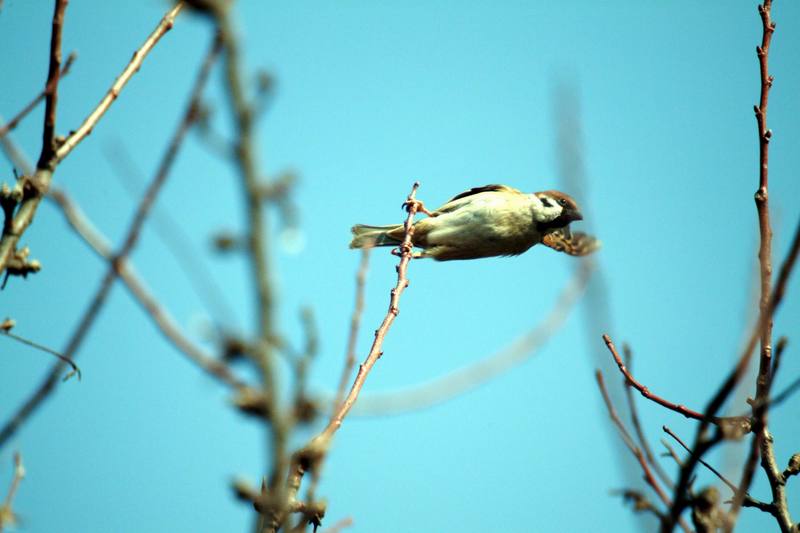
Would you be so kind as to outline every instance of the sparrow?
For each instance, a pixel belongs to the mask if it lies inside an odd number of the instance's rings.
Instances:
[[[430,257],[438,261],[463,260],[499,256],[513,256],[521,254],[536,244],[541,244],[572,256],[588,255],[599,248],[601,242],[585,233],[569,231],[569,223],[584,219],[574,199],[562,192],[550,190],[528,194],[506,185],[493,184],[470,189],[455,196],[439,208],[430,213],[419,201],[417,210],[430,216],[415,223],[412,244],[424,250],[415,254],[415,258]],[[349,248],[362,248],[368,246],[398,246],[405,235],[403,225],[374,226],[358,224],[351,228],[353,237]]]

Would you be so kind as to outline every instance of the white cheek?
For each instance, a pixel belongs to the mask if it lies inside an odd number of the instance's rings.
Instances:
[[[556,206],[546,207],[540,203],[538,205],[534,205],[534,208],[533,208],[536,219],[542,222],[549,222],[557,218],[560,214],[562,210],[561,206]]]

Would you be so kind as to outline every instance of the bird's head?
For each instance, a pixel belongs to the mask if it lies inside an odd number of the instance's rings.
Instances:
[[[535,206],[534,213],[538,224],[544,229],[555,229],[564,227],[574,221],[584,219],[576,202],[571,196],[556,190],[541,191],[533,194],[539,200],[540,206]]]

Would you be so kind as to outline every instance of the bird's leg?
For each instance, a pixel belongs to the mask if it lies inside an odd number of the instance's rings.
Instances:
[[[413,207],[411,206],[416,206],[416,210],[418,213],[422,213],[430,217],[434,217],[438,215],[437,214],[428,210],[425,206],[423,202],[419,200],[414,199],[412,200],[407,200],[400,206],[408,211]]]

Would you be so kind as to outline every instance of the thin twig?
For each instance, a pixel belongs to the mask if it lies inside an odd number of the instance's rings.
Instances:
[[[736,495],[731,512],[734,517],[738,513],[743,493],[747,492],[755,474],[756,465],[759,456],[772,493],[772,503],[776,511],[774,515],[782,531],[790,531],[792,524],[786,498],[785,481],[775,459],[773,440],[768,428],[769,397],[773,381],[772,342],[772,321],[771,317],[762,324],[760,339],[760,354],[755,397],[756,406],[753,410],[754,434],[739,486],[741,492]],[[768,59],[771,40],[776,25],[771,19],[771,0],[766,0],[758,9],[762,22],[762,43],[757,49],[760,71],[761,88],[759,104],[754,107],[757,123],[759,143],[759,187],[755,195],[755,199],[758,215],[760,238],[759,257],[761,288],[759,308],[761,314],[766,316],[771,298],[772,254],[772,232],[770,224],[768,181],[769,144],[772,134],[767,125],[767,112],[769,92],[774,78],[769,74]]]
[[[362,249],[360,264],[356,276],[355,303],[351,319],[345,362],[339,382],[335,399],[332,405],[334,412],[341,403],[346,391],[346,386],[351,373],[356,361],[356,356],[357,340],[364,307],[364,296],[366,277],[369,263],[370,247],[366,247]]]
[[[5,330],[0,330],[0,334],[4,335],[21,343],[39,350],[52,355],[69,365],[73,370],[63,378],[65,381],[75,374],[79,381],[82,376],[81,371],[72,359],[55,350]]]
[[[596,370],[595,375],[597,382],[610,417],[612,421],[617,428],[624,443],[636,458],[642,469],[647,483],[656,493],[661,501],[668,507],[671,503],[669,498],[663,490],[658,482],[655,478],[642,452],[636,444],[622,421],[609,397],[601,370]]]
[[[334,414],[326,427],[317,438],[324,441],[329,440],[341,425],[344,419],[356,401],[366,379],[370,371],[382,354],[382,347],[385,336],[399,312],[399,300],[404,290],[409,284],[406,273],[412,255],[413,219],[416,214],[418,206],[415,195],[420,183],[415,183],[407,199],[408,215],[404,224],[405,236],[400,246],[401,258],[397,268],[397,283],[391,294],[389,309],[381,324],[375,333],[374,340],[367,357],[360,367],[349,392]]]
[[[636,389],[644,397],[668,409],[678,413],[688,418],[699,420],[704,420],[704,415],[696,411],[690,409],[682,405],[676,404],[667,400],[662,397],[650,392],[648,388],[635,379],[627,369],[609,335],[604,334],[603,339],[608,349],[612,355],[620,371],[626,379],[626,383]],[[719,420],[715,418],[712,420],[716,423]]]
[[[639,464],[643,472],[645,482],[655,491],[659,498],[669,510],[671,506],[671,501],[658,482],[653,474],[645,457],[640,448],[636,444],[618,414],[611,400],[606,387],[601,370],[596,370],[595,375],[597,382],[610,417],[617,428],[625,444],[634,456]],[[691,531],[688,525],[681,521],[679,522],[682,528],[687,532]]]
[[[69,135],[63,143],[59,145],[47,162],[43,165],[40,157],[40,166],[32,176],[25,176],[17,183],[22,199],[11,218],[7,211],[0,245],[0,274],[4,273],[21,237],[32,222],[41,200],[50,186],[55,168],[93,128],[119,95],[122,89],[141,66],[144,59],[156,44],[172,27],[175,18],[183,6],[183,2],[179,2],[170,9],[145,42],[134,54],[132,59],[117,79],[107,94],[76,131]]]
[[[87,308],[62,353],[68,357],[74,358],[79,348],[102,308],[114,282],[122,268],[123,263],[136,244],[142,227],[151,207],[167,177],[181,145],[195,117],[196,107],[219,49],[219,41],[215,39],[201,67],[191,93],[187,107],[164,155],[154,178],[148,187],[139,204],[120,250],[113,255],[106,273]],[[16,412],[0,431],[0,447],[7,441],[50,394],[56,385],[58,376],[62,371],[64,363],[59,361],[51,370],[40,385]]]
[[[648,462],[667,488],[671,489],[675,486],[672,480],[656,460],[645,434],[639,416],[634,396],[632,392],[633,387],[627,379],[625,381],[625,390],[630,412],[631,421],[640,446]],[[633,358],[632,352],[627,345],[623,345],[623,352],[626,358],[626,363],[629,369],[631,367]]]
[[[544,343],[548,341],[560,328],[583,293],[592,275],[593,265],[588,262],[582,262],[570,281],[564,288],[546,317],[532,329],[513,342],[510,346],[468,366],[449,373],[434,380],[414,387],[391,392],[372,394],[363,398],[353,411],[353,416],[379,416],[402,413],[424,409],[450,400],[491,380],[505,372],[530,359]]]
[[[51,80],[43,90],[6,123],[0,126],[0,139],[16,128],[19,124],[46,96],[52,92],[57,85],[55,82],[59,80]],[[68,56],[60,72],[59,79],[68,75],[74,62],[77,58],[77,52],[71,52]]]
[[[745,492],[742,496],[743,506],[757,508],[763,511],[773,514],[772,505],[761,501],[754,498]],[[697,460],[710,471],[727,486],[733,492],[734,497],[739,493],[739,489],[729,480],[717,470],[704,460],[698,457]],[[662,429],[683,447],[686,452],[691,456],[696,455],[671,429],[664,425]]]
[[[178,1],[164,16],[154,30],[140,47],[134,52],[130,61],[95,108],[75,131],[70,134],[56,152],[57,163],[62,161],[84,138],[90,134],[95,126],[117,98],[125,86],[140,69],[144,60],[163,36],[172,29],[174,22],[184,6],[184,1]]]
[[[738,491],[737,487],[718,471],[704,460],[698,457],[698,461],[713,473],[735,493]],[[685,451],[691,455],[695,454],[667,425],[662,426],[663,431],[672,437]]]

